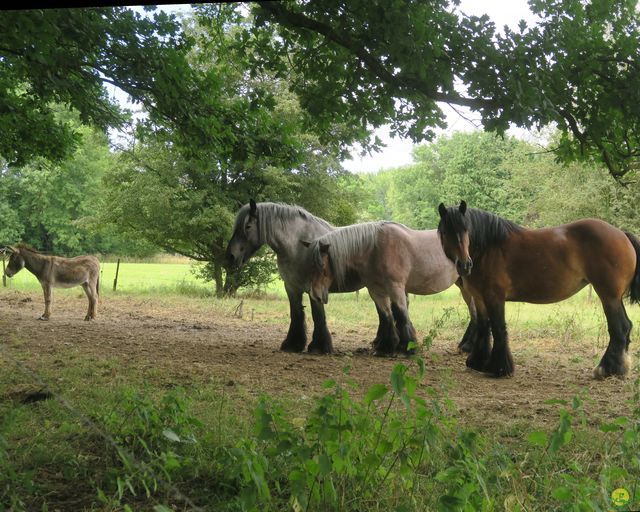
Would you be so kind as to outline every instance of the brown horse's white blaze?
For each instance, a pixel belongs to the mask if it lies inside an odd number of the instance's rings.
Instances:
[[[553,303],[569,298],[590,283],[600,298],[607,321],[610,338],[610,343],[594,373],[595,378],[626,375],[629,370],[628,345],[632,325],[625,311],[623,297],[630,292],[631,302],[638,303],[640,299],[640,268],[638,264],[640,244],[635,237],[599,220],[587,219],[556,227],[532,230],[523,228],[483,210],[467,209],[463,201],[459,207],[446,208],[441,204],[439,209],[441,218],[438,229],[444,249],[450,259],[463,257],[459,251],[461,236],[466,232],[469,237],[469,257],[473,259],[473,267],[464,278],[464,286],[473,296],[478,313],[478,340],[467,360],[468,367],[498,376],[507,376],[513,374],[513,361],[509,347],[504,312],[505,301],[514,301],[536,303]],[[490,347],[490,333],[495,343]]]
[[[67,288],[81,285],[87,296],[89,304],[85,320],[91,320],[95,318],[99,292],[99,281],[100,267],[98,259],[92,256],[81,256],[70,258],[44,255],[22,244],[6,248],[2,251],[10,255],[8,264],[5,270],[5,275],[11,278],[23,268],[25,268],[35,275],[42,287],[44,295],[45,307],[44,313],[38,319],[43,320],[49,320],[51,313],[51,307],[52,287],[59,287]]]

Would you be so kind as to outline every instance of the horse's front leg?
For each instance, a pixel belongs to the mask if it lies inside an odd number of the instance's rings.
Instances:
[[[509,346],[508,337],[505,319],[505,305],[504,300],[498,299],[487,304],[492,334],[494,342],[491,354],[486,366],[485,371],[496,377],[512,376],[514,372],[514,365],[512,355]]]
[[[491,332],[489,318],[483,301],[478,297],[474,297],[474,302],[476,309],[475,339],[466,361],[466,366],[477,371],[484,371],[491,352]]]
[[[394,355],[399,344],[399,339],[394,320],[391,308],[391,302],[388,296],[378,294],[369,290],[369,294],[376,304],[380,317],[379,329],[376,338],[377,343],[374,347],[374,355],[381,356]]]
[[[333,352],[332,342],[332,338],[326,322],[326,316],[323,303],[322,302],[311,299],[311,308],[314,325],[312,340],[308,347],[308,352],[320,354],[329,354]]]
[[[47,321],[50,317],[50,309],[52,293],[51,290],[51,286],[47,283],[42,282],[41,284],[43,291],[45,304],[45,308],[44,313],[37,319],[40,320]]]
[[[97,298],[97,294],[94,288],[87,283],[83,283],[82,286],[88,299],[88,310],[84,320],[87,321],[93,320],[95,317]]]
[[[286,290],[290,305],[290,324],[287,336],[281,345],[280,350],[290,352],[302,352],[306,345],[307,340],[305,320],[304,307],[302,301],[303,292],[299,290],[290,288],[285,285]]]
[[[411,354],[415,353],[415,349],[408,349],[409,342],[417,343],[417,334],[414,327],[409,318],[408,311],[408,298],[405,292],[404,286],[398,285],[393,287],[391,298],[391,309],[399,340],[399,349],[406,354]]]

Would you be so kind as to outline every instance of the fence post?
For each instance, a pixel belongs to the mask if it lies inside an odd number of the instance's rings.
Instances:
[[[2,277],[3,287],[4,287],[8,286],[6,284],[5,265],[5,260],[4,255],[3,253],[2,262],[3,272]]]
[[[120,262],[120,258],[118,258],[117,263],[116,272],[114,281],[113,286],[113,291],[115,292],[117,288],[117,284],[119,271]]]

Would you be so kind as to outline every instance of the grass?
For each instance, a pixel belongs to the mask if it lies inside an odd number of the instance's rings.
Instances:
[[[140,370],[133,364],[122,371],[121,361],[107,357],[97,360],[74,350],[65,355],[70,364],[59,364],[60,354],[34,353],[17,337],[8,346],[13,356],[37,363],[46,378],[60,389],[72,410],[56,399],[27,404],[21,402],[22,390],[33,389],[34,379],[0,354],[3,366],[13,370],[0,372],[0,510],[143,510],[190,509],[171,489],[178,488],[206,510],[609,510],[631,510],[612,507],[608,495],[614,487],[640,480],[640,413],[624,406],[604,427],[584,415],[582,401],[599,399],[586,396],[574,403],[560,403],[557,423],[543,431],[520,419],[489,431],[464,423],[448,402],[446,393],[412,387],[413,368],[380,376],[380,386],[369,389],[341,388],[331,381],[321,396],[303,401],[286,395],[257,401],[254,396],[226,393],[225,382],[191,383],[180,389],[160,369]],[[182,306],[205,311],[233,310],[242,299],[244,315],[262,323],[287,325],[289,312],[281,281],[273,284],[263,298],[200,299],[211,286],[197,281],[186,263],[121,263],[117,295],[159,296],[158,301],[168,308]],[[573,355],[572,344],[588,344],[597,360],[608,339],[600,303],[585,291],[566,301],[549,305],[507,304],[507,318],[512,340],[522,357],[536,358],[544,342],[567,347],[567,360],[585,367],[595,362]],[[466,308],[456,287],[431,297],[410,297],[411,317],[419,333],[454,339],[468,322]],[[359,294],[333,294],[326,309],[330,329],[354,334],[377,325],[377,314],[365,290]],[[32,292],[40,289],[36,280],[24,270],[10,281],[11,289]],[[113,297],[114,262],[103,264],[103,300]],[[627,308],[634,325],[640,325],[640,307]],[[121,451],[90,427],[93,423],[127,453]],[[55,289],[54,294],[83,292]],[[133,463],[126,453],[132,454],[143,466]]]

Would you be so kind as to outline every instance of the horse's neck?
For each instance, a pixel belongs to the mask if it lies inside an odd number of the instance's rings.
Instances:
[[[22,256],[25,261],[25,266],[30,272],[39,277],[44,273],[46,267],[51,259],[51,257],[26,250],[22,251]]]
[[[282,229],[273,230],[271,233],[266,234],[264,241],[277,255],[287,255],[297,252],[301,240],[305,240],[310,241],[329,231],[330,229],[314,222],[309,221],[307,222],[289,222],[283,225]]]

